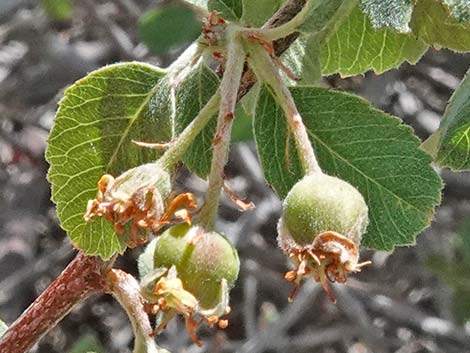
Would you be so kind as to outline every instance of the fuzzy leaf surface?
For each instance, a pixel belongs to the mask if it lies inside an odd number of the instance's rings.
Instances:
[[[151,242],[147,244],[144,251],[138,258],[138,266],[139,278],[142,279],[154,269],[154,257],[155,249],[158,241],[157,237],[151,241]]]
[[[362,9],[368,16],[374,28],[390,27],[400,32],[410,32],[409,24],[413,9],[412,0],[390,0],[386,1],[380,0],[361,0]]]
[[[219,84],[219,79],[215,73],[202,62],[192,69],[182,82],[177,85],[175,92],[175,128],[177,134],[181,133],[188,124],[196,117],[199,112],[216,92]],[[212,156],[212,143],[215,134],[217,122],[214,117],[195,139],[183,157],[183,161],[188,168],[195,173],[204,178],[209,174]]]
[[[467,12],[457,12],[460,19],[467,18],[467,22],[463,22],[453,16],[448,6],[441,1],[431,0],[418,0],[415,5],[411,25],[413,33],[425,42],[430,45],[437,48],[448,48],[457,51],[464,52],[470,50],[470,23],[468,17],[470,17],[468,3],[463,6],[467,6]],[[458,11],[456,6],[453,11]],[[453,2],[458,5],[457,1]]]
[[[283,73],[285,80],[293,85],[297,84],[302,85],[312,85],[318,83],[321,78],[321,71],[319,55],[320,53],[320,45],[317,36],[312,35],[310,36],[302,35],[282,54],[281,59],[282,61],[301,81],[294,81],[290,79]]]
[[[357,96],[313,87],[293,87],[291,91],[306,126],[321,167],[328,174],[339,177],[349,182],[359,190],[368,204],[370,222],[362,243],[366,247],[381,250],[391,250],[398,245],[408,245],[414,243],[417,234],[428,226],[433,216],[433,209],[440,201],[441,180],[430,165],[431,159],[427,154],[419,149],[419,140],[412,132],[411,128],[402,124],[400,120],[373,108],[365,101]],[[289,152],[289,167],[286,161],[286,151],[287,131],[283,112],[268,89],[264,88],[260,94],[254,124],[255,139],[262,166],[267,180],[282,198],[301,177],[300,164],[291,138]]]
[[[356,7],[338,29],[321,49],[321,61],[323,74],[328,74],[339,73],[344,77],[360,74],[372,69],[377,73],[382,73],[390,69],[397,67],[405,61],[412,63],[416,63],[423,54],[427,47],[422,41],[418,40],[411,34],[398,33],[390,29],[374,29],[368,18]]]
[[[456,171],[470,170],[470,71],[469,71],[451,98],[444,114],[439,131],[440,139],[437,152],[436,162],[443,167],[448,167]]]
[[[341,22],[349,13],[351,9],[350,0],[317,0],[308,13],[304,22],[299,28],[299,32],[309,35],[317,32],[324,31],[327,27],[335,25],[335,22]]]
[[[74,245],[89,255],[99,255],[105,259],[124,250],[128,240],[125,236],[116,234],[111,223],[101,217],[87,224],[83,217],[89,200],[95,198],[97,193],[97,182],[103,174],[119,175],[130,168],[155,160],[158,156],[156,151],[136,146],[131,140],[158,142],[165,142],[171,139],[171,123],[168,116],[155,115],[155,96],[160,78],[165,74],[161,70],[150,65],[139,63],[122,63],[105,67],[91,73],[67,89],[58,109],[54,125],[49,136],[46,157],[50,165],[48,178],[52,186],[52,200],[56,203],[59,220]]]
[[[449,8],[453,17],[454,17],[460,22],[469,22],[470,20],[470,2],[467,0],[443,0],[444,2]]]

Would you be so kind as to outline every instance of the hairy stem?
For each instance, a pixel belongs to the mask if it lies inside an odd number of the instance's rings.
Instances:
[[[283,81],[278,69],[268,54],[263,47],[256,43],[247,43],[250,55],[248,59],[250,66],[254,71],[257,77],[268,84],[274,92],[277,101],[283,110],[288,124],[290,133],[293,135],[301,164],[305,174],[321,173],[322,172],[315,155],[312,145],[308,136],[307,130],[298,111],[290,91]]]
[[[183,131],[173,143],[170,148],[165,152],[159,160],[159,163],[166,169],[172,168],[182,157],[194,139],[207,124],[214,115],[216,114],[219,107],[220,95],[218,91],[206,104],[196,117]]]
[[[297,31],[299,27],[303,24],[310,13],[314,6],[318,4],[318,0],[307,0],[305,4],[301,10],[290,20],[276,27],[268,27],[268,24],[265,25],[268,28],[264,28],[260,30],[253,31],[258,34],[268,41],[274,41],[283,38],[287,37]]]
[[[233,34],[230,39],[227,49],[227,60],[224,73],[220,87],[221,102],[218,117],[216,135],[213,142],[213,153],[209,178],[209,183],[204,204],[201,211],[201,223],[209,229],[214,227],[220,197],[220,193],[223,186],[224,174],[224,167],[227,161],[230,144],[231,130],[234,118],[235,105],[237,101],[238,91],[245,61],[245,53],[237,34]]]
[[[9,328],[0,340],[0,352],[4,353],[22,353],[26,352],[44,335],[52,328],[55,327],[60,320],[71,311],[74,306],[94,293],[103,291],[105,287],[105,282],[102,275],[109,269],[111,262],[105,262],[98,257],[89,257],[79,253],[71,263],[66,268],[51,284],[30,306]]]
[[[153,331],[147,314],[144,308],[144,300],[140,292],[139,284],[133,276],[123,271],[114,269],[108,273],[107,277],[109,287],[108,292],[112,294],[125,310],[131,322],[135,336],[134,349],[134,353],[163,353],[167,351],[158,347],[152,335]]]

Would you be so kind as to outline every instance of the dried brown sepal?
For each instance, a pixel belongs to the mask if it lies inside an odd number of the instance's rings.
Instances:
[[[182,281],[178,278],[171,278],[163,276],[156,283],[152,294],[157,298],[155,303],[146,305],[149,313],[154,314],[161,312],[165,312],[165,318],[154,331],[155,335],[162,331],[166,326],[169,321],[175,314],[179,314],[184,317],[187,331],[194,343],[201,347],[202,344],[196,333],[199,324],[204,322],[210,327],[217,325],[222,329],[228,327],[228,319],[222,319],[218,316],[214,315],[205,316],[200,314],[199,304],[196,298],[189,292],[184,289]],[[230,313],[231,309],[227,305],[224,314]],[[200,321],[195,319],[200,317]]]
[[[221,45],[224,39],[225,32],[226,26],[226,21],[222,17],[218,15],[216,11],[212,11],[208,17],[203,20],[202,31],[201,29],[203,41],[206,45],[211,46]]]
[[[311,277],[316,281],[320,283],[328,295],[329,299],[335,304],[336,300],[329,284],[330,283],[347,283],[347,273],[360,272],[362,267],[372,263],[369,261],[359,262],[359,256],[358,247],[353,241],[338,233],[331,231],[324,232],[318,235],[314,240],[311,245],[299,245],[287,234],[285,229],[280,230],[282,236],[278,238],[280,246],[291,259],[294,264],[295,270],[288,271],[285,275],[285,279],[290,282],[294,282],[294,287],[288,299],[292,301],[300,285],[301,280],[306,276]],[[278,228],[283,228],[282,218]]]
[[[191,211],[197,208],[197,203],[193,194],[189,193],[182,194],[166,200],[166,192],[162,196],[162,191],[157,188],[157,180],[147,180],[145,172],[140,175],[136,174],[130,174],[126,172],[116,179],[108,174],[102,176],[98,182],[98,190],[96,198],[88,201],[86,212],[84,216],[85,221],[90,222],[96,217],[104,217],[113,223],[116,233],[123,234],[126,225],[130,224],[130,233],[129,248],[146,242],[150,232],[158,232],[162,225],[173,223],[186,222],[191,225],[192,215]],[[129,188],[129,181],[134,178],[141,184]]]
[[[224,192],[227,194],[232,201],[238,207],[241,212],[245,211],[250,210],[255,208],[255,204],[251,201],[247,201],[243,200],[236,195],[226,184],[224,181],[223,188]]]

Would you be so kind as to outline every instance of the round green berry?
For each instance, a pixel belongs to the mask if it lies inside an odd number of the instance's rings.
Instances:
[[[230,288],[237,278],[239,270],[239,258],[236,250],[224,236],[214,231],[207,231],[203,228],[198,226],[189,227],[186,223],[171,227],[157,238],[154,255],[154,268],[164,267],[168,268],[175,266],[178,276],[183,283],[183,288],[196,297],[202,309],[212,309],[220,303],[222,296],[222,279],[226,280]]]
[[[300,245],[312,244],[313,241],[319,234],[330,231],[344,235],[354,241],[363,234],[368,222],[368,208],[361,194],[349,183],[336,177],[320,173],[307,175],[291,189],[284,201],[283,208],[283,218],[284,224],[294,241]]]

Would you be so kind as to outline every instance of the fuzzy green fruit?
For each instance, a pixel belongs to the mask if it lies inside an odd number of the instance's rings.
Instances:
[[[237,278],[239,270],[239,258],[236,250],[226,238],[217,232],[207,231],[198,226],[189,227],[186,223],[171,227],[157,238],[154,255],[154,268],[169,267],[175,266],[178,277],[182,281],[184,289],[191,293],[198,301],[201,309],[212,309],[219,304],[223,295],[222,280],[226,280],[230,288]]]
[[[361,194],[352,185],[341,179],[321,173],[307,175],[295,185],[288,194],[283,204],[283,217],[285,226],[296,243],[300,245],[311,244],[318,235],[329,231],[338,233],[357,243],[364,232],[368,222],[368,208]]]

